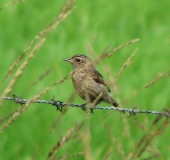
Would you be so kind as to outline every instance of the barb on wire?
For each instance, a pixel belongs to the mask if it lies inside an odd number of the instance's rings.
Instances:
[[[161,115],[166,117],[170,117],[170,111],[165,109],[164,108],[164,112],[161,112],[149,110],[140,110],[134,109],[137,107],[133,108],[122,108],[110,106],[111,107],[105,106],[95,106],[94,105],[93,110],[95,109],[110,110],[117,110],[124,113],[128,112],[130,115],[130,116],[138,114],[150,114]],[[85,107],[86,109],[90,108],[81,104],[63,103],[65,102],[59,101],[54,99],[54,96],[51,100],[51,101],[42,100],[38,100],[31,102],[34,103],[39,103],[50,104],[54,106],[56,106],[58,112],[58,109],[61,113],[63,108],[63,107],[67,106],[76,107]],[[28,101],[29,100],[23,99],[20,97],[16,95],[12,94],[14,96],[12,97],[1,97],[0,99],[7,100],[15,101],[17,103],[22,105],[27,103]]]

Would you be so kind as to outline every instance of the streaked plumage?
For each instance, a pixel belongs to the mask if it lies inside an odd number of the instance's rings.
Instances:
[[[74,69],[71,73],[71,75],[72,81],[76,91],[82,99],[83,99],[88,103],[93,103],[100,94],[102,94],[101,96],[95,104],[96,105],[102,101],[112,104],[116,107],[119,105],[112,99],[110,92],[110,90],[106,84],[103,77],[102,76],[94,67],[92,62],[90,58],[82,54],[78,54],[69,59],[65,59],[65,61],[67,61],[71,63]]]

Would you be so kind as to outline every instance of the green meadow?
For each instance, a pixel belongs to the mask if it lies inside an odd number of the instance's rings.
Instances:
[[[9,97],[15,94],[22,99],[32,100],[39,99],[49,101],[53,98],[63,102],[69,102],[75,104],[81,104],[86,103],[75,92],[70,76],[68,76],[73,69],[71,65],[62,60],[79,53],[87,55],[94,60],[105,54],[106,55],[96,66],[97,70],[101,73],[110,87],[112,95],[122,108],[132,108],[138,110],[144,110],[170,113],[170,107],[170,1],[162,0],[149,1],[127,0],[129,1],[117,0],[98,1],[90,0],[80,0],[74,3],[61,0],[49,1],[44,0],[38,1],[10,1],[0,0],[0,94],[1,98],[0,103],[0,159],[5,160],[17,159],[30,160],[57,159],[116,160],[132,160],[137,159],[142,160],[146,159],[163,160],[168,160],[170,156],[170,144],[169,138],[170,130],[169,119],[164,116],[159,116],[155,114],[137,114],[135,115],[127,113],[123,114],[117,111],[111,110],[103,110],[95,109],[93,116],[79,108],[68,106],[64,107],[62,112],[57,111],[56,107],[48,104],[30,103],[29,102],[25,105],[21,105],[12,101],[3,100],[4,96]],[[113,53],[114,49],[135,39],[140,39],[136,42],[125,46]],[[99,106],[111,106],[105,103],[100,103]]]

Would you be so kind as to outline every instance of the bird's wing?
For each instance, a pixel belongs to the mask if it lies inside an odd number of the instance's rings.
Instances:
[[[109,92],[110,92],[110,90],[106,83],[105,82],[103,77],[96,69],[93,73],[93,76],[92,77],[95,82],[98,83],[102,84],[106,86]]]

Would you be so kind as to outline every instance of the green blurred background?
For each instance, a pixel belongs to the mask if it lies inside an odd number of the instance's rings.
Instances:
[[[78,53],[84,53],[93,59],[97,58],[88,52],[87,45],[90,44],[97,56],[101,55],[105,48],[108,46],[113,49],[133,39],[140,38],[139,42],[128,46],[118,51],[110,58],[105,59],[97,65],[97,70],[98,68],[109,84],[109,76],[113,77],[119,72],[122,65],[133,52],[138,49],[131,65],[125,69],[121,76],[116,81],[116,89],[112,86],[110,87],[114,97],[117,101],[122,103],[122,107],[127,108],[132,108],[136,106],[142,110],[151,110],[160,111],[164,108],[170,109],[170,82],[169,77],[163,79],[159,81],[154,85],[140,92],[135,96],[129,99],[129,103],[123,103],[123,101],[136,91],[147,84],[160,73],[168,69],[170,65],[170,1],[163,0],[147,1],[130,0],[126,1],[120,0],[95,1],[91,0],[83,0],[76,3],[76,8],[55,30],[48,34],[45,44],[36,52],[35,57],[31,59],[27,67],[17,81],[11,93],[14,93],[28,99],[39,93],[52,84],[70,73],[72,69],[70,65],[62,60],[68,58]],[[118,112],[112,112],[101,110],[96,110],[94,115],[90,116],[84,116],[83,110],[76,108],[69,108],[65,114],[56,111],[56,108],[45,104],[31,104],[28,109],[24,112],[6,129],[0,133],[0,159],[46,159],[48,154],[62,137],[66,135],[69,129],[83,122],[83,127],[77,134],[78,141],[74,137],[54,154],[58,158],[64,155],[72,155],[83,151],[87,151],[86,144],[83,139],[89,139],[90,156],[94,159],[104,159],[108,150],[112,151],[108,159],[128,159],[129,154],[134,151],[137,143],[148,131],[156,116],[144,114],[135,116],[136,120],[132,117],[128,118],[128,114],[122,115]],[[12,65],[28,46],[32,39],[42,31],[57,15],[65,2],[61,0],[49,1],[44,0],[38,1],[30,1],[4,7],[9,2],[1,0],[0,5],[1,9],[0,14],[0,82],[5,77],[9,69]],[[155,159],[168,159],[170,151],[169,137],[170,127],[168,126],[163,134],[155,138],[140,158],[143,159],[151,156],[157,153]],[[54,87],[40,98],[42,99],[49,100],[55,95],[55,99],[67,102],[74,91],[70,77],[68,80]],[[0,110],[1,120],[6,117],[13,111],[17,109],[19,105],[6,100]],[[0,89],[1,95],[10,82],[18,67],[13,70],[10,77],[0,85]],[[77,94],[72,102],[78,104],[85,103]],[[38,79],[42,75],[50,69],[50,73],[39,82],[33,85]],[[84,155],[78,155],[72,159],[89,159]],[[115,139],[115,141],[108,135],[107,125]],[[104,67],[109,67],[111,72],[110,76]],[[29,51],[21,61],[19,65],[23,62],[29,53]],[[1,124],[1,128],[6,123],[11,117]],[[119,144],[122,148],[120,152],[119,148]]]

